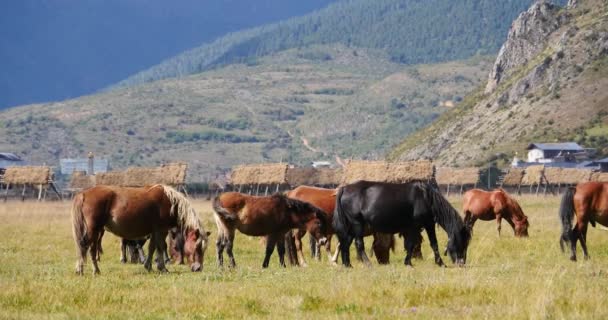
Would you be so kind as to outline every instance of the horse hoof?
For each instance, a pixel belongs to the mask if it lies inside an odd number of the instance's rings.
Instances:
[[[585,257],[584,255],[584,260],[590,260],[590,256],[586,255]]]
[[[571,256],[570,259],[570,260],[575,262],[577,260],[575,256]]]

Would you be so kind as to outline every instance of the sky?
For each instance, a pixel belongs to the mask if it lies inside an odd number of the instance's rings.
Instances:
[[[92,93],[117,82],[183,51],[210,41],[224,34],[305,14],[322,8],[334,0],[102,0],[1,0],[0,8],[0,109],[17,105],[62,100]]]

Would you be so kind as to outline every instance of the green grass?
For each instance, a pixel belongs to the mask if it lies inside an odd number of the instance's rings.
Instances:
[[[280,268],[274,255],[269,269],[261,269],[263,249],[259,239],[237,234],[234,252],[238,266],[235,270],[219,270],[215,261],[215,249],[213,245],[207,250],[203,273],[191,273],[186,266],[169,266],[170,274],[147,273],[141,265],[123,265],[119,263],[118,239],[109,233],[104,239],[105,253],[100,264],[101,275],[93,277],[90,263],[86,265],[86,275],[80,278],[73,273],[76,255],[70,228],[69,203],[31,203],[9,202],[0,206],[0,318],[23,319],[104,318],[177,318],[200,319],[251,318],[407,318],[415,316],[444,319],[473,318],[537,319],[542,318],[606,318],[605,294],[608,283],[608,232],[590,227],[588,238],[591,260],[572,263],[560,252],[557,241],[560,230],[557,217],[558,197],[522,197],[521,203],[531,223],[529,239],[515,239],[508,225],[503,223],[503,236],[499,239],[493,222],[477,222],[466,268],[439,268],[434,265],[427,240],[423,244],[424,261],[414,261],[414,268],[407,268],[402,264],[403,248],[399,244],[390,265],[367,268],[355,261],[353,270],[328,265],[326,256],[322,262],[310,261],[307,268]],[[209,203],[196,200],[195,205],[215,240],[216,230],[212,225]],[[445,232],[439,231],[441,247],[446,243]],[[453,203],[459,208],[459,199],[453,198]]]

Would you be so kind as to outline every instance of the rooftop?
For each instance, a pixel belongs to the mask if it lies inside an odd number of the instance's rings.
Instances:
[[[529,144],[527,150],[538,149],[544,150],[567,151],[584,151],[585,149],[576,143],[574,142],[565,142],[563,143],[533,143]]]

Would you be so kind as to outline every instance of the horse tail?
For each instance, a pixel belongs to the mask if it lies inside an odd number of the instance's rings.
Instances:
[[[574,215],[574,197],[576,190],[574,187],[569,187],[564,194],[562,198],[560,206],[559,215],[561,221],[562,227],[562,235],[560,239],[560,243],[564,241],[569,241],[570,237],[569,236],[571,232],[572,228],[572,222]]]
[[[344,187],[340,187],[336,196],[336,202],[334,215],[333,220],[334,227],[337,232],[346,233],[350,230],[350,225],[351,225],[349,220],[346,216],[345,211],[342,205],[341,200],[344,191]]]
[[[230,220],[237,220],[237,216],[222,206],[219,195],[214,198],[212,205],[213,209],[217,215],[223,219]]]
[[[72,222],[72,228],[74,239],[79,249],[85,248],[89,246],[87,239],[87,228],[86,221],[84,217],[83,209],[84,199],[84,193],[79,193],[74,199],[71,212]]]

